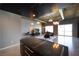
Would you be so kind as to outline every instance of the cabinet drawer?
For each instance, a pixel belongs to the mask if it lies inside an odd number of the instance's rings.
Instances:
[[[24,46],[25,55],[26,53],[29,57],[31,55],[32,56],[37,55],[33,50],[28,47],[24,45],[23,48]]]

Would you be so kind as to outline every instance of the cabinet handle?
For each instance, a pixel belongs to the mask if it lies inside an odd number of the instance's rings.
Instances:
[[[24,47],[30,51],[32,53],[34,53],[34,51],[33,51],[29,48],[25,46]]]
[[[61,54],[62,57],[64,51],[64,47],[62,47]]]
[[[25,52],[29,57],[30,55],[26,50]]]

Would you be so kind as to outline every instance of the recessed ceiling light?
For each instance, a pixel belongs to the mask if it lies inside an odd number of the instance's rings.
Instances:
[[[49,22],[52,22],[54,20],[50,19],[49,18]]]
[[[40,24],[40,22],[37,22],[37,24]]]
[[[35,14],[33,14],[33,17],[35,17]]]

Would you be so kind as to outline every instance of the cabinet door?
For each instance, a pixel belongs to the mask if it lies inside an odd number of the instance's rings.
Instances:
[[[30,48],[21,42],[20,45],[20,52],[22,56],[37,56],[39,54],[35,53],[35,51],[34,51]]]

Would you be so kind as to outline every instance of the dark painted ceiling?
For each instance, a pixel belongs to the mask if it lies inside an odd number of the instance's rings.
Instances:
[[[79,4],[73,4],[69,3],[71,4],[63,3],[64,4],[60,3],[61,4],[53,3],[1,3],[0,5],[0,9],[3,10],[13,13],[21,15],[27,17],[31,17],[34,13],[36,16],[36,18],[41,19],[43,21],[48,22],[49,19],[56,20],[61,20],[62,19],[61,15],[59,11],[59,9],[62,9],[62,11],[64,19],[68,19],[67,18],[69,19],[72,18],[79,17]],[[52,13],[54,14],[46,16],[47,14],[51,14]]]
[[[46,13],[47,13],[51,12],[51,8],[53,4],[49,3],[48,4],[46,3],[6,3],[4,4],[0,4],[0,9],[11,12],[17,14],[28,17],[30,17],[30,15],[33,11],[34,14],[36,14],[36,18]]]

